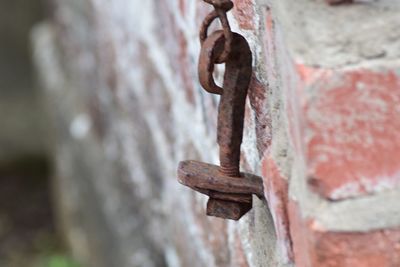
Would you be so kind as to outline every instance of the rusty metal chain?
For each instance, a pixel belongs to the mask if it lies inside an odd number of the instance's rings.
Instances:
[[[199,37],[200,35],[200,41],[202,45],[206,39],[208,35],[208,29],[213,21],[217,18],[220,20],[224,34],[225,40],[224,49],[220,56],[217,58],[215,63],[221,63],[225,62],[228,58],[231,51],[232,42],[233,36],[227,17],[227,12],[233,8],[233,2],[229,0],[203,0],[207,3],[213,5],[214,9],[204,20],[201,27]]]
[[[226,14],[233,6],[233,2],[229,0],[203,0],[216,8],[203,21],[200,31],[201,48],[198,69],[200,83],[207,92],[221,95],[218,111],[217,141],[219,148],[220,166],[213,165],[197,161],[189,160],[180,162],[178,169],[178,178],[179,182],[199,192],[210,196],[207,205],[207,215],[229,219],[238,220],[252,208],[252,194],[262,198],[263,194],[263,186],[261,177],[250,174],[240,172],[240,148],[242,143],[246,97],[252,74],[252,54],[248,43],[244,37],[237,33],[232,32]],[[223,88],[216,85],[213,76],[215,64],[225,63]],[[221,21],[222,29],[208,34],[208,30],[212,22],[217,18]]]

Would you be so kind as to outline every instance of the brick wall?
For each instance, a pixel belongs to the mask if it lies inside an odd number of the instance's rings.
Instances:
[[[319,0],[237,0],[229,17],[233,29],[246,37],[253,52],[253,76],[246,105],[245,131],[242,149],[242,170],[263,176],[266,200],[254,199],[254,208],[237,223],[204,216],[206,198],[178,184],[176,180],[176,168],[179,160],[194,159],[217,164],[216,127],[218,97],[206,93],[197,82],[197,62],[200,46],[197,35],[200,24],[210,8],[201,1],[52,0],[52,18],[35,30],[34,37],[37,64],[53,118],[55,167],[55,189],[61,227],[75,255],[89,266],[280,266],[317,267],[400,266],[399,241],[400,211],[399,196],[400,166],[396,159],[400,126],[398,122],[400,95],[399,65],[400,47],[400,6],[392,1],[365,2],[333,7]],[[223,73],[219,68],[215,74],[220,81]]]

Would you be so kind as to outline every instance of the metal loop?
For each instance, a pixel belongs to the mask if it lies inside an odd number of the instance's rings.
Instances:
[[[223,89],[215,83],[213,75],[215,63],[222,53],[224,44],[225,43],[224,39],[223,31],[219,30],[212,33],[204,42],[201,48],[199,60],[198,70],[199,78],[200,83],[205,90],[210,93],[214,94],[223,95]]]
[[[201,25],[200,29],[199,38],[202,45],[206,39],[208,35],[208,29],[213,21],[217,18],[218,18],[218,15],[216,10],[213,10],[213,11],[209,13],[203,21],[202,25]]]
[[[216,8],[218,8],[224,10],[224,12],[228,12],[229,10],[233,8],[233,2],[230,0],[205,0],[203,1],[212,5]]]
[[[222,26],[225,38],[224,50],[218,58],[217,58],[215,63],[222,63],[226,61],[231,51],[232,41],[233,35],[228,21],[226,12],[232,9],[233,5],[232,1],[228,0],[203,0],[206,2],[214,6],[215,10],[208,14],[204,20],[201,27],[199,37],[200,35],[200,41],[202,45],[204,41],[208,35],[208,29],[213,21],[217,18],[219,18]]]

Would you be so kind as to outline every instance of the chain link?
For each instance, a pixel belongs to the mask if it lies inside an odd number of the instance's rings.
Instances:
[[[217,18],[220,20],[224,34],[225,39],[224,50],[215,63],[221,63],[225,62],[228,58],[231,51],[232,42],[233,36],[227,17],[227,12],[233,8],[233,2],[229,0],[203,0],[207,3],[213,5],[215,10],[208,14],[204,20],[201,27],[199,37],[200,35],[200,41],[202,45],[208,35],[208,29],[213,21]]]

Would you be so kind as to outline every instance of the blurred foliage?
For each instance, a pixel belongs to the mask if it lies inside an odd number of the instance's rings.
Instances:
[[[46,158],[38,156],[28,156],[13,160],[0,162],[0,267],[82,267],[68,255],[67,251],[61,239],[56,230],[51,204],[50,187],[49,179],[51,171],[51,166]]]
[[[16,254],[9,258],[6,262],[6,267],[83,267],[78,263],[70,256],[65,253],[61,252],[54,252],[52,253],[46,253],[41,255],[25,254]]]
[[[43,262],[38,265],[34,266],[37,267],[81,267],[78,263],[69,257],[65,255],[60,254],[56,254],[54,255],[50,255],[46,258],[43,261]]]
[[[67,252],[54,233],[50,233],[45,230],[40,233],[37,233],[33,241],[25,245],[14,245],[12,251],[5,255],[6,258],[0,259],[0,266],[15,267],[83,267],[74,260]]]

